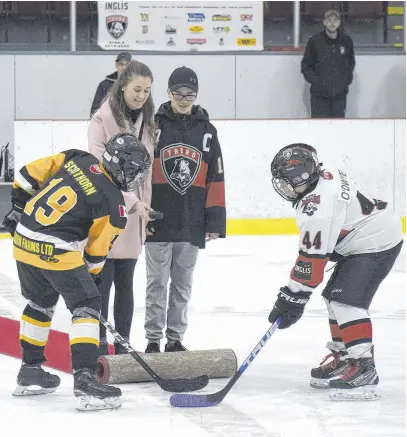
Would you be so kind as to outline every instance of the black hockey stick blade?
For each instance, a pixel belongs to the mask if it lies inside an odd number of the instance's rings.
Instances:
[[[185,407],[183,408],[192,407],[197,408],[214,406],[222,402],[222,401],[237,381],[254,359],[258,353],[260,351],[271,336],[277,329],[281,321],[281,317],[279,317],[274,324],[273,323],[266,333],[237,371],[225,387],[221,390],[215,393],[206,395],[184,394],[178,394],[170,396],[170,404],[174,407]]]
[[[101,315],[100,320],[101,322],[114,337],[117,342],[121,344],[127,351],[153,379],[164,391],[179,393],[194,391],[204,388],[208,385],[209,379],[207,375],[203,375],[195,378],[187,379],[164,379],[158,376],[157,374],[142,358],[131,346],[128,342],[123,339],[123,338],[107,320]]]
[[[167,380],[160,378],[156,381],[159,386],[165,391],[178,393],[189,392],[199,390],[207,386],[209,381],[209,377],[207,375],[203,375],[198,377],[190,379]]]

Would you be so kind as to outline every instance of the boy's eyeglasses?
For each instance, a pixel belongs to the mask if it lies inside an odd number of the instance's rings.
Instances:
[[[185,98],[186,101],[193,101],[196,99],[197,95],[198,94],[191,94],[185,95],[177,93],[172,93],[174,100],[178,101],[182,101]]]

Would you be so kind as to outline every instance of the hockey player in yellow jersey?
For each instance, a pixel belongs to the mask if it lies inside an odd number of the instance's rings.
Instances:
[[[12,210],[6,215],[3,224],[13,236],[14,251],[22,293],[28,302],[21,319],[20,333],[23,361],[17,380],[15,395],[43,394],[55,391],[60,382],[59,377],[44,371],[41,366],[45,361],[44,351],[57,301],[61,294],[72,315],[72,322],[69,335],[74,376],[74,393],[79,399],[79,409],[86,410],[120,407],[121,389],[100,383],[94,375],[99,351],[99,320],[101,308],[100,294],[95,284],[112,244],[126,226],[127,216],[124,199],[121,191],[133,191],[146,176],[151,164],[151,159],[147,151],[137,137],[129,134],[119,134],[108,141],[102,163],[89,153],[77,150],[70,150],[27,164],[16,175],[12,191]]]

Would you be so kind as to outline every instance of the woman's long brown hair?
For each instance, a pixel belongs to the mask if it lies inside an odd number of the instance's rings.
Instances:
[[[126,112],[126,104],[124,99],[123,90],[135,76],[149,77],[153,83],[153,76],[151,71],[147,65],[137,61],[131,61],[126,67],[121,74],[112,87],[109,93],[110,99],[110,107],[117,124],[123,129],[126,129],[128,124],[133,125],[132,121]],[[155,135],[154,115],[155,111],[154,105],[151,93],[142,108],[142,110],[144,123],[151,138],[154,139]]]

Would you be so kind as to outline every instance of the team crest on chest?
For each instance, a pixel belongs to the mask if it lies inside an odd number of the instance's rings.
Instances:
[[[310,195],[304,198],[301,203],[302,212],[308,215],[308,216],[312,216],[317,210],[317,205],[320,204],[321,200],[320,199],[320,195],[310,194]]]
[[[166,179],[173,189],[182,195],[184,195],[189,187],[193,184],[200,170],[202,157],[202,152],[194,147],[182,143],[178,143],[167,146],[160,151],[162,170]]]

